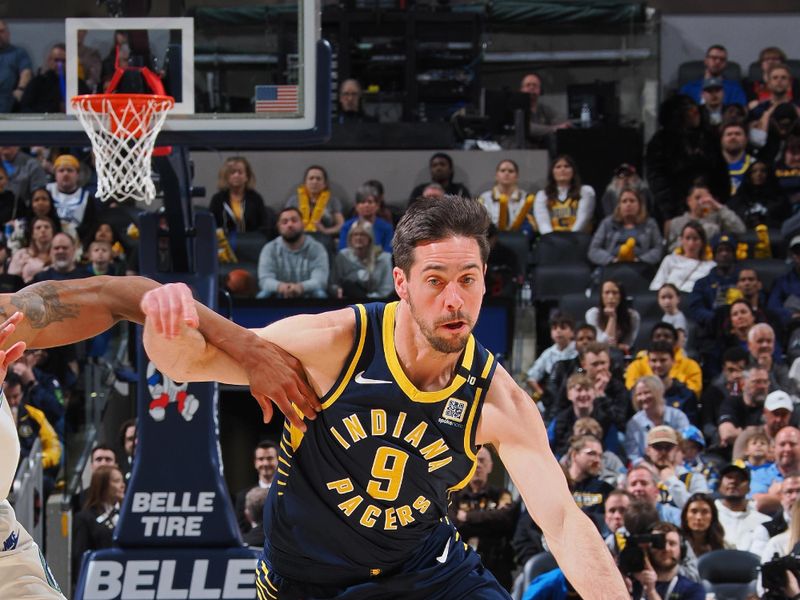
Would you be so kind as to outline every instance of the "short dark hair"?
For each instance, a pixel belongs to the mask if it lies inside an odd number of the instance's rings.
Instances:
[[[116,455],[113,448],[110,446],[106,444],[98,444],[92,448],[90,455],[92,459],[94,456],[96,451],[101,450],[106,450],[112,452],[115,456],[115,461],[116,459]]]
[[[731,362],[748,362],[749,358],[749,354],[747,350],[746,350],[740,346],[732,346],[726,350],[723,354],[722,359],[722,363]]]
[[[706,57],[710,52],[710,51],[715,49],[720,50],[728,54],[728,51],[726,47],[720,44],[714,44],[710,46],[709,46],[706,52]]]
[[[672,324],[665,321],[659,321],[653,325],[650,334],[651,340],[654,335],[656,331],[661,330],[661,329],[670,331],[673,337],[677,340],[678,336],[677,329]]]
[[[303,180],[304,182],[308,175],[311,170],[320,170],[323,175],[324,180],[327,185],[328,181],[328,174],[325,168],[319,165],[309,165],[304,172]]]
[[[302,221],[302,214],[299,209],[298,207],[290,206],[289,207],[285,207],[279,211],[278,216],[277,214],[276,220],[280,220],[281,216],[286,212],[294,212],[298,214]]]
[[[551,316],[549,320],[549,325],[551,328],[557,326],[564,326],[568,327],[573,330],[575,330],[575,321],[573,317],[567,313],[556,311]]]
[[[434,202],[416,202],[412,204],[398,224],[392,242],[394,264],[408,274],[414,262],[414,250],[420,243],[441,240],[453,236],[461,236],[474,239],[479,245],[482,263],[486,264],[489,252],[487,233],[490,220],[488,214],[482,205],[473,199],[454,195],[445,195],[441,200]]]
[[[260,449],[275,449],[277,453],[279,453],[279,449],[278,445],[274,442],[270,440],[261,440],[257,445],[254,451]]]
[[[23,384],[21,377],[14,372],[9,370],[6,374],[5,380],[4,381],[7,386],[10,387],[22,386]]]
[[[659,340],[660,341],[651,342],[648,348],[648,353],[663,353],[668,354],[671,356],[673,355],[674,349],[672,345],[667,342]]]
[[[429,160],[429,164],[433,162],[436,158],[441,158],[447,161],[451,170],[454,168],[452,158],[447,153],[441,152],[436,152],[431,156]]]

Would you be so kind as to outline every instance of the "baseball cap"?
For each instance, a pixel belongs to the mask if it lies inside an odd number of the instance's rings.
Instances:
[[[731,249],[735,251],[737,246],[737,238],[733,234],[725,233],[717,233],[711,240],[711,247],[715,252],[720,245],[724,244],[728,245]]]
[[[676,431],[671,427],[664,425],[654,427],[648,432],[646,441],[648,446],[658,443],[669,443],[674,445],[678,445],[678,439]]]
[[[764,406],[766,410],[771,411],[782,409],[788,410],[789,412],[793,411],[794,404],[790,396],[785,391],[779,390],[775,390],[767,395]]]
[[[718,77],[705,78],[702,85],[703,90],[718,88],[723,88],[724,86],[722,78]]]
[[[743,475],[749,482],[750,478],[750,471],[745,466],[735,463],[730,463],[722,468],[719,473],[720,477],[721,478],[730,473],[735,473]]]
[[[705,447],[706,445],[703,434],[695,425],[690,425],[680,431],[682,439],[694,442],[698,444],[702,447]]]

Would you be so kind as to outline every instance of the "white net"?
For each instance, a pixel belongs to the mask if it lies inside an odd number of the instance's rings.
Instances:
[[[174,106],[174,99],[166,96],[140,94],[108,95],[85,95],[72,98],[72,105],[92,144],[98,180],[97,197],[104,201],[113,199],[120,201],[129,199],[151,203],[157,193],[151,176],[151,159],[156,138],[170,109]]]

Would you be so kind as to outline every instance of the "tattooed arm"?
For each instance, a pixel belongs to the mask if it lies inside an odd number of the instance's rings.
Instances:
[[[120,320],[127,320],[142,324],[145,317],[139,305],[146,291],[159,287],[158,282],[142,277],[95,276],[82,279],[63,281],[46,281],[28,286],[13,294],[0,294],[0,319],[6,319],[19,310],[26,316],[16,327],[15,332],[0,347],[5,350],[17,341],[24,341],[29,348],[44,348],[68,344],[92,337],[106,330]],[[301,363],[290,354],[229,321],[202,304],[195,302],[201,332],[207,340],[242,365],[248,376],[251,392],[261,406],[265,421],[272,417],[271,401],[275,401],[292,422],[303,423],[288,401],[296,403],[306,417],[313,418],[321,407],[315,394],[305,381]]]

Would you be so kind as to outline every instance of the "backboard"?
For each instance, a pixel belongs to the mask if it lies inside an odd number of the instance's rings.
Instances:
[[[192,0],[185,2],[106,1],[80,0],[62,8],[56,2],[44,2],[38,7],[43,14],[11,14],[4,20],[10,35],[10,44],[24,50],[31,59],[36,84],[60,85],[60,106],[38,102],[30,87],[10,113],[0,113],[0,145],[86,145],[88,141],[70,106],[69,98],[82,93],[102,93],[118,68],[126,69],[116,91],[150,93],[147,83],[132,67],[148,67],[160,80],[167,94],[177,100],[158,139],[158,144],[181,144],[197,147],[233,148],[299,145],[323,141],[330,132],[330,47],[320,39],[319,0],[286,0],[282,4],[252,3],[235,8],[219,8],[223,3],[211,0]],[[51,51],[55,44],[64,44],[63,55]],[[126,16],[109,16],[112,6]]]

